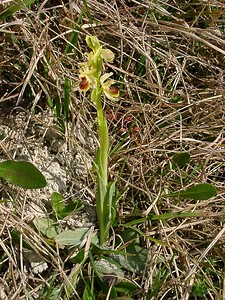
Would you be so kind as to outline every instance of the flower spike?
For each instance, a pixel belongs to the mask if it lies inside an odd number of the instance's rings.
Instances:
[[[85,92],[91,88],[92,90],[90,97],[91,101],[96,107],[99,130],[99,137],[100,143],[96,161],[97,184],[96,199],[96,209],[99,226],[99,242],[101,246],[108,244],[109,231],[112,221],[112,202],[114,194],[115,183],[108,183],[108,167],[109,145],[109,138],[107,121],[104,115],[101,99],[103,92],[109,100],[117,100],[119,96],[119,89],[114,85],[115,81],[109,78],[114,74],[112,72],[103,74],[103,61],[111,62],[112,63],[114,59],[114,55],[112,51],[108,49],[103,49],[97,37],[95,36],[86,36],[86,43],[91,49],[87,56],[87,61],[81,64],[80,73],[79,77],[80,81],[79,86],[80,90]]]
[[[86,36],[86,41],[87,45],[91,48],[91,52],[87,54],[87,61],[81,64],[81,68],[79,77],[81,81],[80,80],[79,86],[80,90],[85,92],[89,90],[92,86],[96,87],[99,83],[104,93],[107,98],[114,101],[119,99],[119,89],[114,85],[115,81],[111,79],[106,80],[114,74],[112,72],[101,75],[102,71],[102,66],[103,60],[112,63],[115,56],[113,52],[109,49],[103,49],[97,37],[95,36]]]

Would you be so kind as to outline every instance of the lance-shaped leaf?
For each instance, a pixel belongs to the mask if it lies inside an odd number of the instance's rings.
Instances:
[[[7,6],[4,10],[0,12],[0,20],[2,20],[2,19],[12,15],[12,14],[16,12],[22,8],[24,8],[29,5],[33,3],[35,1],[33,0],[26,0],[20,1],[22,0],[17,0],[12,2],[17,3],[15,4],[14,4]],[[8,2],[10,2],[9,0]]]
[[[23,188],[28,189],[35,189],[44,188],[47,184],[45,178],[42,174],[32,163],[25,161],[18,161],[8,160],[0,163],[0,177],[10,182],[10,183]]]
[[[185,198],[189,198],[195,200],[206,200],[216,195],[217,193],[217,192],[216,188],[212,185],[208,183],[201,183],[203,184],[198,184],[185,190],[181,190],[177,192],[162,195],[162,196],[167,198],[174,197]]]

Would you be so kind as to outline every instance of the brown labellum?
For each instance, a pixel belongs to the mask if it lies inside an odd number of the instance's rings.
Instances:
[[[88,77],[82,77],[81,79],[81,83],[80,81],[79,86],[80,90],[85,91],[87,91],[89,88],[90,84],[87,78]]]
[[[111,95],[118,95],[119,91],[118,87],[117,87],[113,85],[112,84],[109,88],[109,91]]]

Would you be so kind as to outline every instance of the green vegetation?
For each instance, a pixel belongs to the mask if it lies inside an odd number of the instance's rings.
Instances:
[[[100,300],[165,299],[224,299],[224,173],[224,53],[224,7],[221,3],[181,1],[115,1],[28,1],[3,1],[0,5],[0,154],[0,232],[0,299]]]

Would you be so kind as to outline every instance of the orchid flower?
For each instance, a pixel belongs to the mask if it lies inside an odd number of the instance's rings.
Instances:
[[[88,58],[87,62],[82,63],[79,76],[80,81],[79,86],[80,90],[85,92],[89,90],[94,87],[99,81],[105,95],[108,99],[113,101],[118,100],[119,94],[119,89],[115,85],[115,81],[111,79],[107,81],[106,80],[114,74],[112,72],[101,75],[102,69],[102,60],[112,63],[114,59],[114,54],[111,50],[107,49],[103,49],[98,40],[95,36],[87,36],[86,41],[88,45],[93,51],[88,54]]]
[[[104,74],[100,78],[100,82],[103,89],[103,91],[105,95],[108,99],[113,101],[118,100],[119,95],[119,91],[118,87],[115,86],[115,81],[111,79],[108,80],[106,80],[114,74],[112,72]]]

